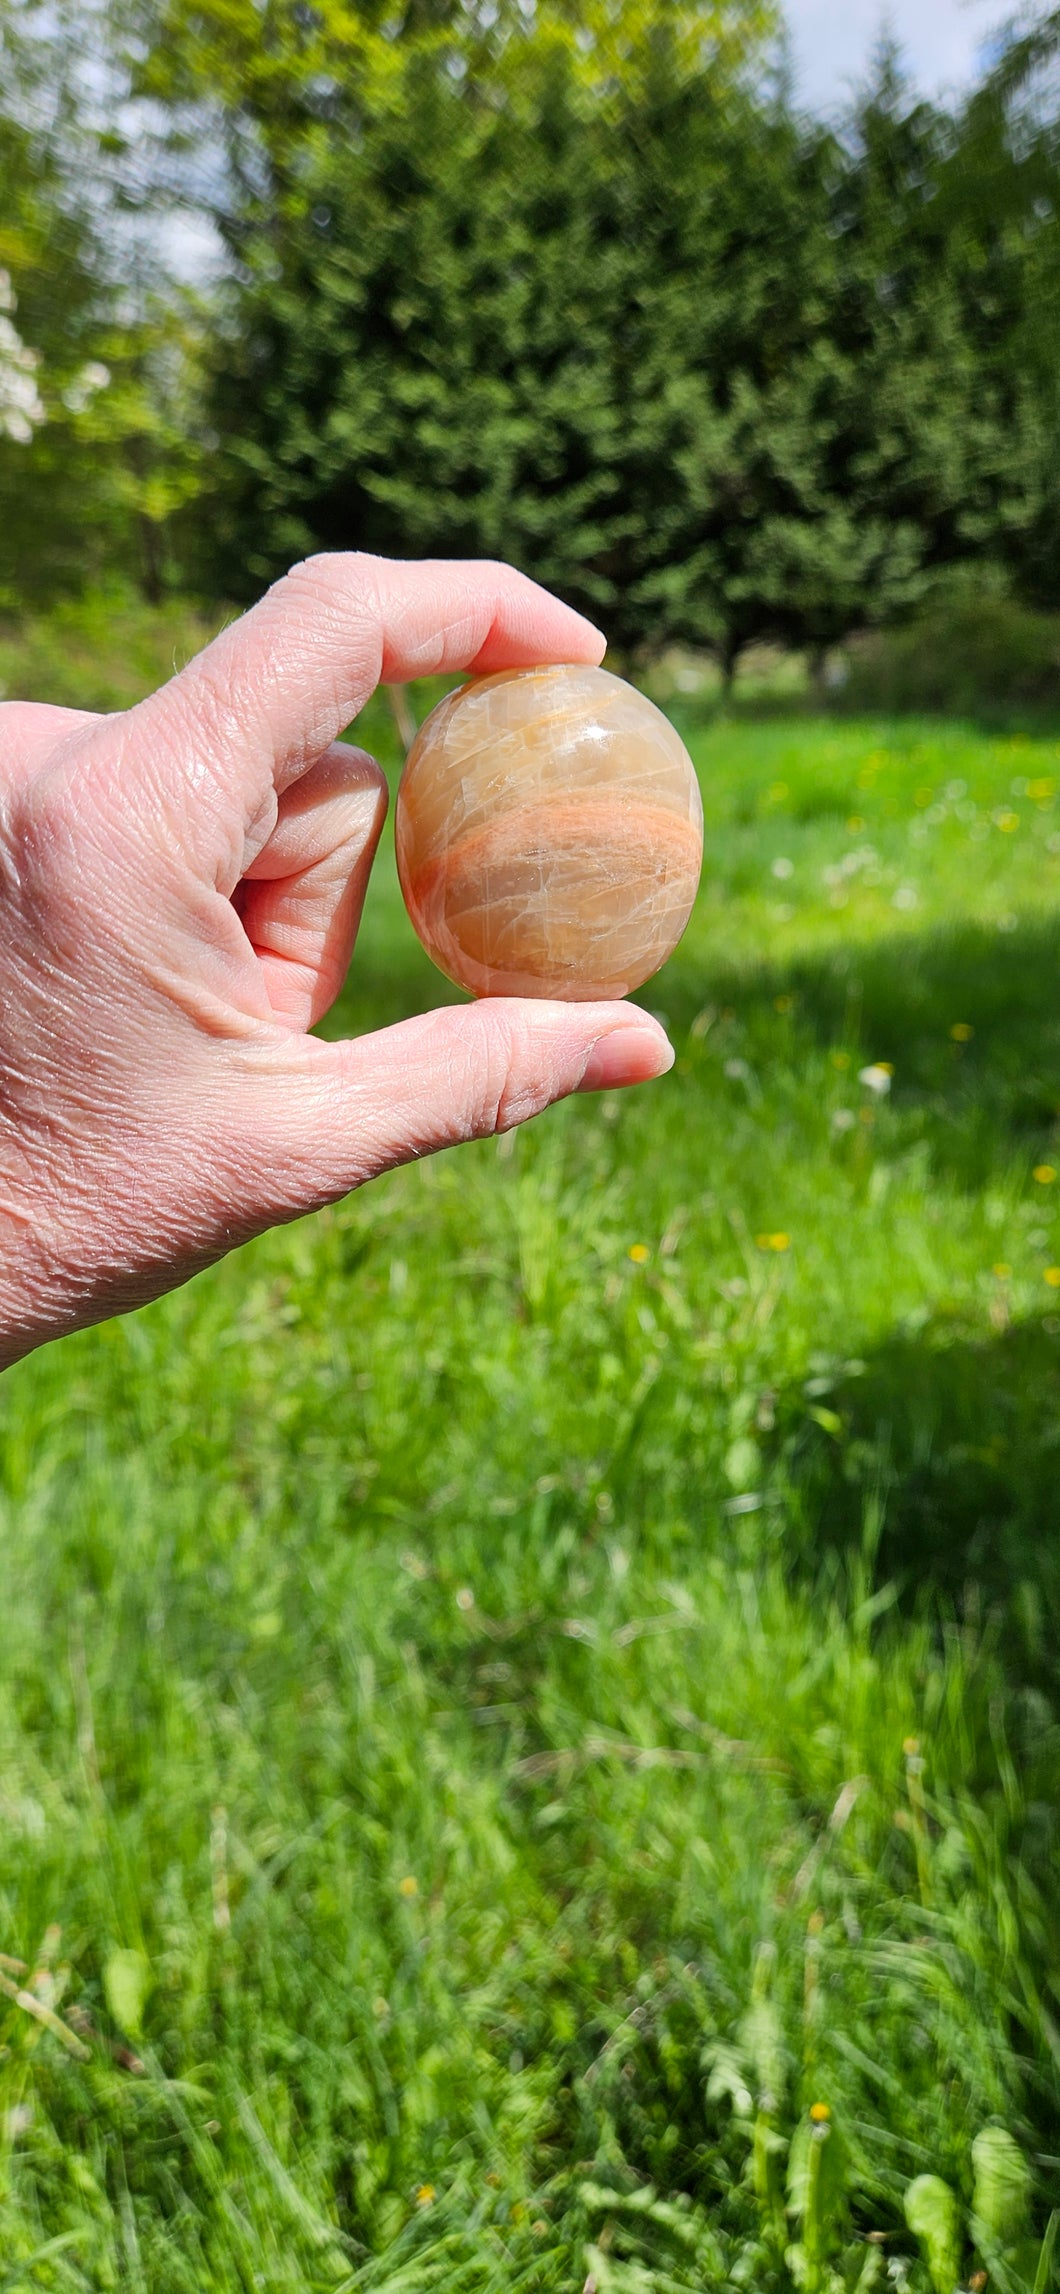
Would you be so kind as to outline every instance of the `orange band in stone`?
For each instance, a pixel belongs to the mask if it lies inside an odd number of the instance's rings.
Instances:
[[[702,808],[692,763],[668,720],[644,696],[602,670],[562,667],[484,678],[446,698],[425,722],[409,755],[398,798],[396,836],[399,878],[413,924],[432,958],[449,977],[472,992],[581,1000],[624,996],[661,967],[684,929],[695,898],[702,858]]]

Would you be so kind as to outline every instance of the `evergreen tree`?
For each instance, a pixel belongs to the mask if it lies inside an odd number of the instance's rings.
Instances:
[[[995,254],[997,319],[980,292],[983,250],[955,196],[965,125],[908,98],[887,53],[845,143],[707,70],[684,70],[656,37],[647,68],[590,101],[562,46],[531,46],[507,81],[470,86],[425,50],[411,56],[373,117],[308,138],[284,204],[264,225],[252,203],[237,242],[245,268],[214,379],[213,416],[226,447],[229,482],[209,531],[223,540],[227,584],[247,589],[312,546],[511,556],[602,621],[619,656],[642,659],[672,640],[715,647],[728,667],[753,640],[772,638],[820,653],[852,630],[909,611],[953,565],[1026,555],[1045,515],[1049,379],[1022,367],[1017,348],[1035,265],[1025,252]]]
[[[828,220],[817,151],[807,161],[790,120],[707,74],[676,72],[658,43],[652,71],[590,106],[562,51],[531,57],[501,99],[480,97],[422,58],[406,73],[399,100],[354,138],[322,137],[303,173],[300,209],[284,233],[243,243],[252,280],[239,288],[212,409],[241,477],[226,506],[232,579],[253,583],[311,545],[509,555],[604,621],[616,650],[630,657],[670,640],[727,644],[729,576],[749,490],[748,399],[762,396],[806,331],[806,302]]]

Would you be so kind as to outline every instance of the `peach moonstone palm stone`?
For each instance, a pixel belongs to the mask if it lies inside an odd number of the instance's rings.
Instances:
[[[623,996],[649,978],[669,957],[685,927],[695,898],[702,860],[703,820],[699,786],[688,754],[666,717],[638,691],[601,669],[571,665],[502,673],[482,678],[448,695],[425,720],[409,753],[396,802],[396,851],[402,891],[415,929],[431,957],[448,977],[474,994],[585,1000]]]

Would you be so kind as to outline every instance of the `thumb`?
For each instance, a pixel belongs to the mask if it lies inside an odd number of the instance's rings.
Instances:
[[[577,1004],[497,998],[462,1007],[445,1007],[362,1038],[329,1044],[302,1037],[237,1050],[250,1091],[242,1099],[244,1181],[253,1191],[262,1223],[291,1216],[336,1198],[386,1170],[446,1146],[507,1131],[572,1092],[623,1087],[659,1076],[673,1065],[674,1053],[661,1026],[639,1007],[623,1003]]]

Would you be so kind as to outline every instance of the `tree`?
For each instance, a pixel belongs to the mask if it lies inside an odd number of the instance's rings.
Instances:
[[[308,149],[282,228],[241,242],[250,277],[236,290],[229,338],[215,373],[214,415],[238,478],[224,506],[232,580],[255,581],[313,545],[511,555],[602,621],[618,654],[642,658],[672,640],[714,645],[728,669],[748,642],[767,637],[822,650],[859,624],[901,611],[921,595],[933,564],[958,552],[964,505],[976,502],[982,444],[975,365],[937,248],[917,249],[909,207],[939,138],[935,114],[904,109],[888,84],[864,108],[853,150],[710,71],[683,72],[657,41],[650,68],[590,105],[564,53],[545,47],[502,99],[487,100],[419,56],[387,109],[348,138],[324,132]]]
[[[75,571],[71,557],[78,548],[77,521],[70,499],[73,476],[69,450],[77,411],[106,378],[97,350],[99,310],[91,234],[85,219],[66,202],[54,152],[23,115],[27,72],[0,19],[0,50],[5,98],[0,114],[0,602],[9,605],[62,583]]]
[[[1050,10],[1008,42],[991,72],[973,92],[959,117],[945,166],[939,170],[939,218],[954,251],[963,321],[976,366],[981,396],[994,409],[999,438],[997,515],[969,520],[971,542],[997,560],[1026,602],[1053,610],[1060,605],[1060,519],[1055,475],[1060,462],[1060,131],[1052,66],[1060,49],[1060,10]]]
[[[192,304],[165,293],[161,280],[137,274],[132,241],[117,228],[116,198],[101,191],[100,131],[79,88],[60,17],[40,25],[29,10],[15,12],[0,1],[0,436],[0,609],[12,611],[117,575],[137,582],[148,597],[157,597],[174,572],[168,535],[175,515],[198,488],[201,447],[192,401],[202,319]]]
[[[283,230],[240,242],[250,276],[236,288],[229,330],[216,367],[212,414],[238,478],[219,510],[228,580],[253,584],[308,546],[509,554],[605,622],[616,650],[630,657],[673,639],[726,644],[726,537],[737,530],[747,466],[746,400],[783,371],[794,336],[804,337],[810,277],[828,223],[817,149],[806,159],[793,123],[710,71],[682,72],[657,41],[650,69],[591,104],[561,48],[532,52],[501,96],[467,88],[425,56],[411,59],[397,97],[355,136],[322,135],[306,156]]]

